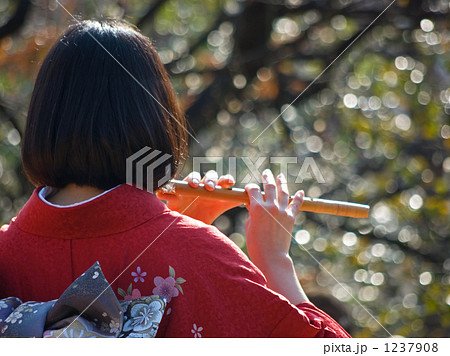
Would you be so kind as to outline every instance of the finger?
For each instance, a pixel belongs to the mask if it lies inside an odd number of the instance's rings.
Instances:
[[[202,183],[204,183],[204,186],[206,190],[210,191],[214,190],[217,183],[218,177],[217,171],[211,170],[207,172],[206,173],[202,180]]]
[[[259,186],[253,183],[252,183],[245,185],[245,189],[249,197],[250,203],[247,207],[247,204],[246,207],[250,210],[254,204],[261,205],[265,202],[262,196],[261,191]]]
[[[188,182],[191,187],[196,188],[199,186],[201,180],[201,176],[199,172],[194,171],[190,173],[184,180]]]
[[[299,210],[303,202],[304,195],[304,191],[302,190],[298,191],[297,191],[289,205],[287,209],[292,215],[293,216],[295,216]]]
[[[218,180],[216,184],[224,188],[227,188],[232,186],[235,184],[235,180],[233,176],[229,174],[221,176]]]
[[[263,184],[265,195],[265,201],[268,202],[274,203],[276,198],[276,185],[275,180],[272,173],[269,169],[267,169],[263,171],[262,176]]]
[[[284,210],[286,209],[289,203],[289,194],[287,186],[287,182],[285,177],[283,173],[280,173],[277,177],[276,182],[278,201],[279,207]]]

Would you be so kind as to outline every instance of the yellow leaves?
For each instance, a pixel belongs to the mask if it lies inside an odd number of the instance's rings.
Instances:
[[[447,203],[442,197],[438,196],[428,196],[425,202],[425,208],[431,211],[433,211],[434,214],[438,215],[449,216],[450,212],[448,208]]]
[[[444,194],[448,193],[449,189],[450,189],[449,184],[444,178],[440,177],[436,179],[434,187],[436,193],[439,194]]]

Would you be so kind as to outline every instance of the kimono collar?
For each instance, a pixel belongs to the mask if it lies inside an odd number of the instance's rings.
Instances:
[[[74,239],[98,237],[123,232],[133,228],[161,214],[170,210],[153,194],[129,185],[124,184],[100,196],[80,205],[62,208],[50,205],[41,200],[38,194],[42,187],[35,189],[32,195],[13,222],[19,229],[30,234],[61,239]]]

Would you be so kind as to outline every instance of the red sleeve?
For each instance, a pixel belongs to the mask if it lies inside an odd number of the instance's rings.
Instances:
[[[268,288],[265,277],[261,272],[233,242],[215,228],[182,216],[171,229],[172,234],[166,236],[152,247],[154,257],[151,262],[164,269],[156,275],[167,276],[169,265],[176,271],[176,277],[181,277],[187,282],[182,285],[183,292],[171,298],[170,313],[163,318],[158,334],[162,337],[191,337],[197,335],[203,337],[277,337],[281,338],[292,337],[350,337],[338,323],[311,303],[303,303],[297,306],[292,304],[283,296]],[[140,292],[147,293],[143,288],[139,283]],[[149,275],[150,284],[154,280]],[[122,284],[126,287],[130,282]]]
[[[305,337],[310,338],[314,337],[333,338],[349,338],[351,337],[336,321],[323,311],[310,302],[307,302],[297,305],[296,309],[292,309],[278,324],[272,332],[270,336],[273,337]]]

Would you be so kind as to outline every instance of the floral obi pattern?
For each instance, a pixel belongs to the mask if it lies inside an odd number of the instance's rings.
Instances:
[[[167,300],[164,296],[154,295],[119,302],[101,270],[100,266],[97,262],[71,284],[64,292],[59,299],[46,302],[22,302],[19,298],[11,297],[0,300],[0,337],[22,337],[79,338],[83,337],[92,338],[114,338],[118,337],[139,338],[155,337],[166,308]]]

